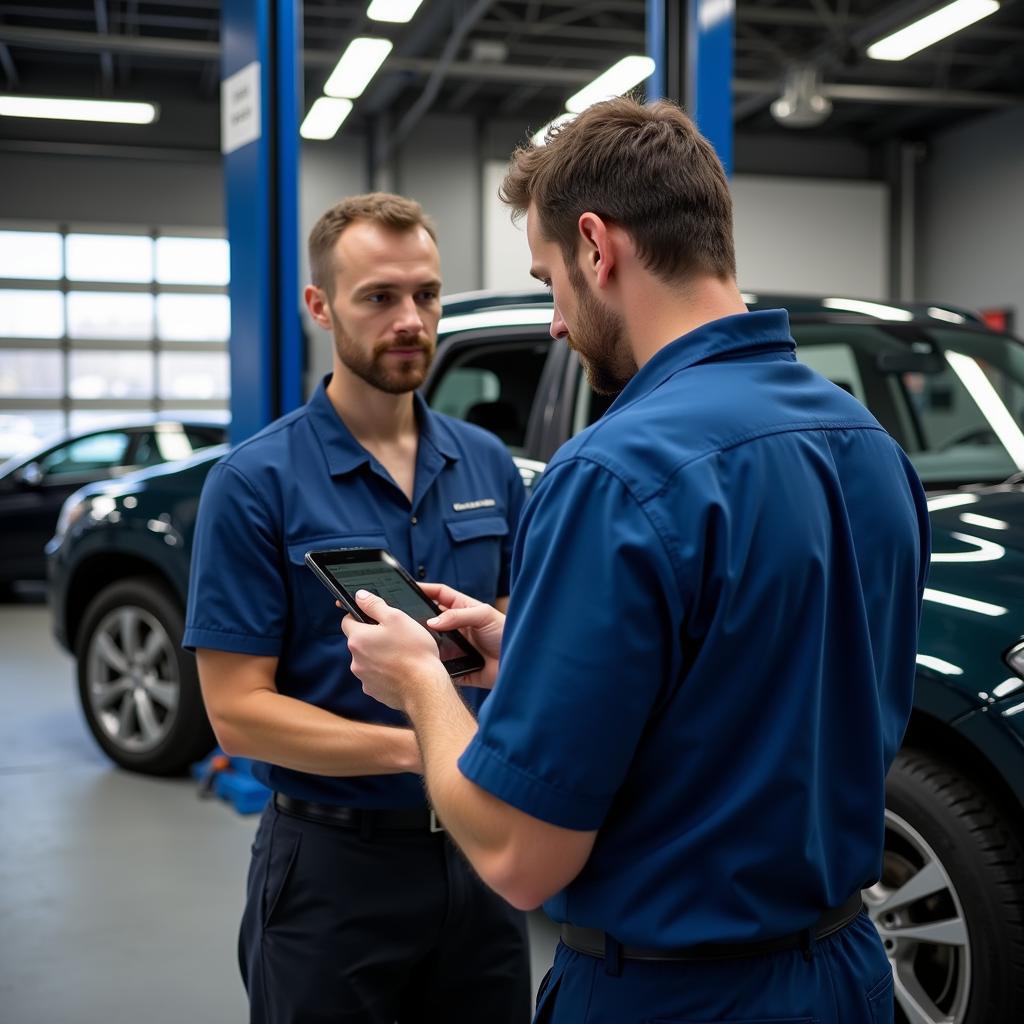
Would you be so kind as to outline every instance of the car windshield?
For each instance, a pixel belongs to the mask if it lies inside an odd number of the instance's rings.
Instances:
[[[983,331],[902,324],[792,324],[799,359],[861,400],[904,448],[925,484],[939,486],[1001,481],[1024,468],[1024,345],[1011,338]]]

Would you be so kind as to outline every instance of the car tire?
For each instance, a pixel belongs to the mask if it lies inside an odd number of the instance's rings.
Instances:
[[[920,750],[906,749],[899,753],[887,779],[885,853],[882,880],[864,893],[867,908],[881,936],[894,971],[897,1022],[951,1021],[955,1024],[983,1024],[1024,1020],[1024,847],[1009,814],[992,798],[990,792],[944,761]]]
[[[153,775],[177,775],[210,751],[215,743],[202,701],[194,657],[180,648],[185,623],[182,608],[157,579],[136,576],[109,585],[94,598],[85,612],[75,643],[80,701],[86,721],[97,742],[112,760],[126,769]]]

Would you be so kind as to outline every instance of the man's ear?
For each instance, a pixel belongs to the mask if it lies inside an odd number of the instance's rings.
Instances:
[[[585,212],[579,217],[578,228],[582,240],[581,253],[586,270],[593,274],[598,287],[606,287],[616,262],[615,246],[608,224],[599,216],[591,212]]]
[[[308,311],[312,319],[321,327],[329,330],[332,326],[329,303],[325,292],[319,287],[308,284],[304,290],[304,300]]]

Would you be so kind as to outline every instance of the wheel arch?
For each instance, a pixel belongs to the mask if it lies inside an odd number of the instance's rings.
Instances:
[[[987,792],[992,800],[1007,811],[1019,839],[1024,843],[1024,807],[1018,794],[1006,779],[1004,775],[983,750],[951,725],[915,707],[902,744],[903,749],[911,748],[921,750],[959,770]]]
[[[180,592],[166,572],[149,560],[134,554],[115,552],[100,552],[84,560],[77,566],[67,588],[65,620],[66,634],[73,651],[77,654],[79,631],[87,609],[94,598],[109,585],[131,577],[145,577],[161,585],[173,599],[183,605]]]

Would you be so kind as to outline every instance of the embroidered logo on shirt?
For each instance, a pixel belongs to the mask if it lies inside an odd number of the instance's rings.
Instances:
[[[495,507],[496,503],[495,499],[488,498],[473,501],[453,503],[453,510],[459,512]]]

